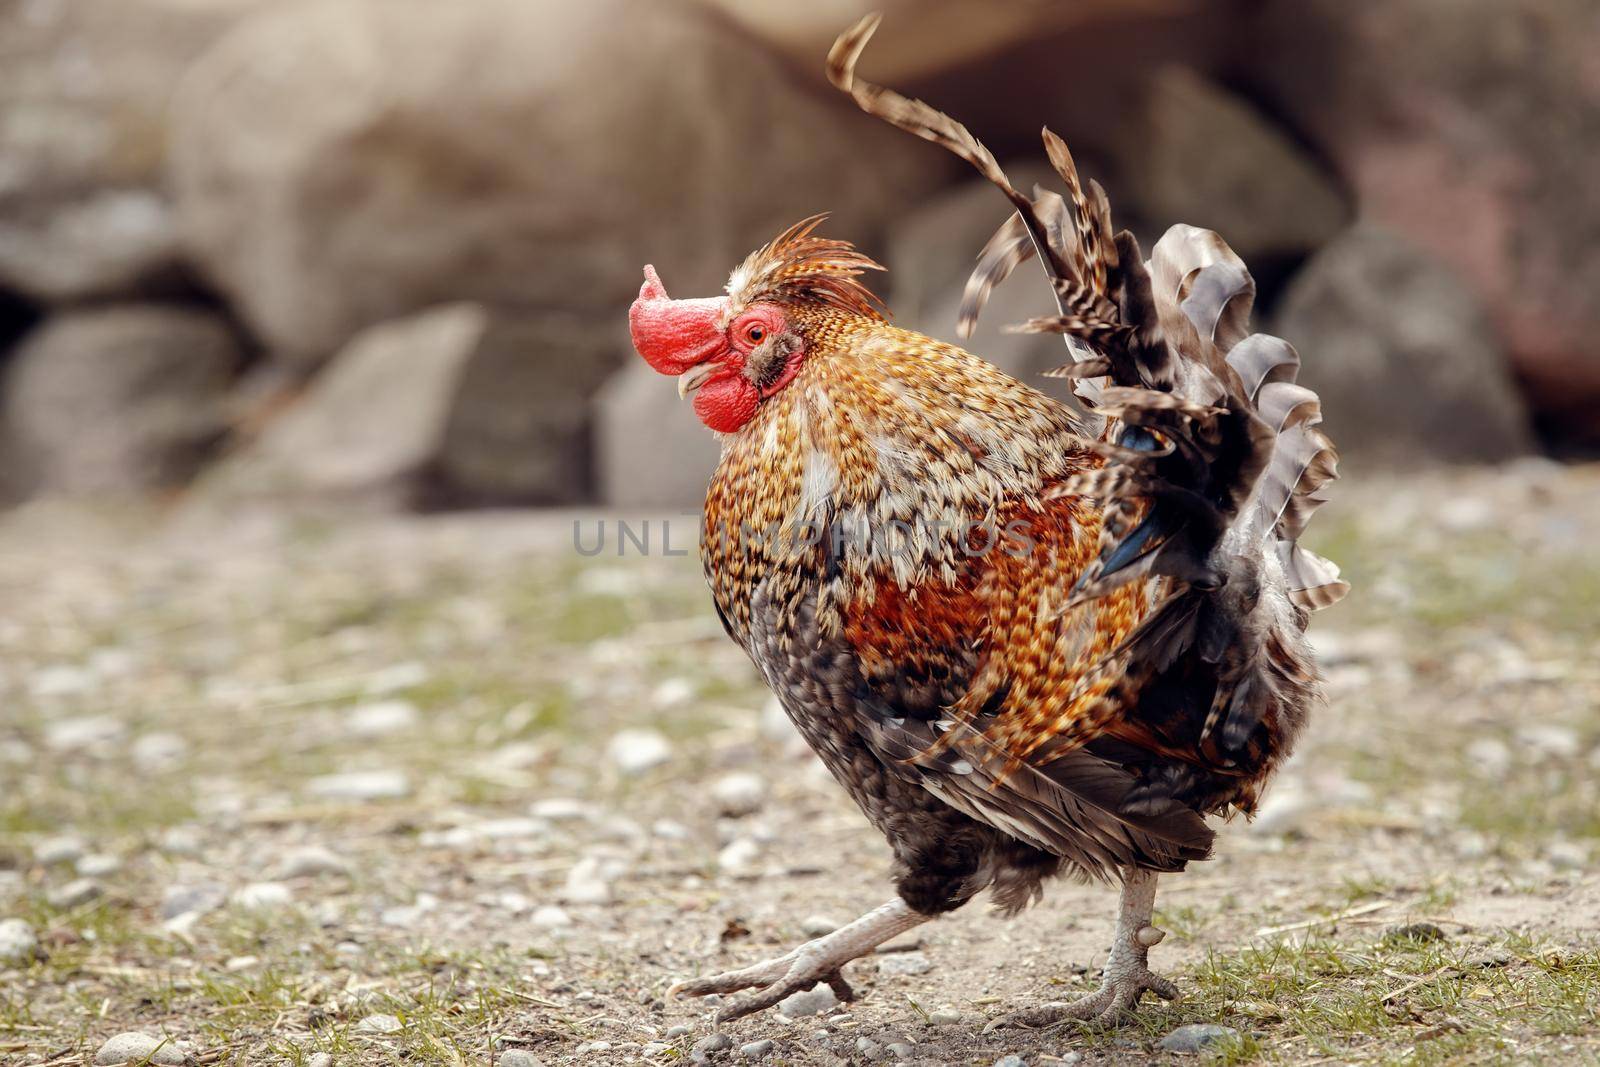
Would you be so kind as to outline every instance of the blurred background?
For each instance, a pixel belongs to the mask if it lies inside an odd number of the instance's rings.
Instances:
[[[1600,450],[1600,90],[1600,10],[1586,0],[1235,0],[1010,0],[1001,4],[936,0],[604,0],[580,5],[514,0],[0,0],[0,491],[4,500],[198,491],[209,499],[315,499],[403,509],[575,503],[695,505],[716,452],[669,387],[630,357],[624,313],[650,260],[676,296],[711,294],[744,253],[801,216],[832,210],[828,233],[853,239],[891,268],[878,283],[901,323],[953,340],[954,308],[968,265],[1005,212],[1003,200],[940,151],[865,118],[824,82],[822,61],[833,35],[872,6],[888,15],[862,69],[965,120],[1019,180],[1046,179],[1036,131],[1048,122],[1109,190],[1116,219],[1149,241],[1175,220],[1217,228],[1257,272],[1265,325],[1299,345],[1346,459],[1358,467],[1491,461],[1538,451],[1568,457]],[[1040,312],[1048,293],[1025,271],[1000,293],[970,347],[1022,376],[1059,361],[1058,340],[1002,336],[998,326]]]

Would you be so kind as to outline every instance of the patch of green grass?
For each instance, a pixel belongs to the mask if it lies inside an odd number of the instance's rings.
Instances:
[[[1473,948],[1454,942],[1393,939],[1358,945],[1324,936],[1253,945],[1231,953],[1212,954],[1192,974],[1197,1001],[1184,1014],[1229,1022],[1242,1030],[1261,1030],[1267,1039],[1249,1050],[1229,1051],[1229,1062],[1297,1062],[1307,1058],[1414,1063],[1487,1063],[1525,1055],[1543,1039],[1588,1033],[1600,995],[1600,953],[1590,949],[1559,949],[1516,938],[1505,944],[1513,959],[1507,966],[1484,966],[1473,959]]]

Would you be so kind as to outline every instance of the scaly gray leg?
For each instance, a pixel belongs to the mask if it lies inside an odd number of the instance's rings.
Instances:
[[[1125,877],[1112,949],[1104,967],[1102,985],[1097,992],[1070,1002],[1054,1002],[1016,1011],[994,1019],[985,1028],[985,1032],[1008,1027],[1038,1028],[1069,1019],[1105,1023],[1114,1022],[1135,1007],[1146,990],[1170,1001],[1180,996],[1177,986],[1147,969],[1148,949],[1160,942],[1166,934],[1150,924],[1156,891],[1157,875],[1150,871],[1132,870]]]
[[[876,947],[931,918],[910,908],[903,900],[896,899],[871,911],[835,932],[805,943],[783,955],[745,968],[678,983],[667,990],[667,997],[702,996],[759,987],[761,991],[733,1002],[717,1012],[716,1021],[725,1022],[769,1007],[792,994],[826,981],[843,1001],[853,999],[854,993],[840,972],[844,964],[871,953]]]

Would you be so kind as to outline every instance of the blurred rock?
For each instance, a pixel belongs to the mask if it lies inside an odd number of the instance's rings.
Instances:
[[[364,738],[383,737],[413,729],[421,719],[416,705],[404,700],[389,700],[355,706],[345,713],[345,728],[354,736]]]
[[[175,220],[169,201],[151,189],[119,189],[88,193],[82,201],[39,208],[28,208],[0,217],[0,280],[37,300],[59,302],[102,296],[158,295],[183,289]]]
[[[255,882],[243,886],[234,892],[230,899],[234,906],[249,910],[267,910],[285,907],[292,902],[292,892],[288,886],[278,882]]]
[[[177,918],[183,915],[204,915],[221,907],[227,900],[227,890],[213,881],[203,881],[197,885],[179,885],[169,889],[162,896],[162,918]]]
[[[594,446],[600,499],[610,505],[634,508],[657,507],[698,510],[720,455],[720,446],[714,434],[696,418],[690,405],[678,396],[672,379],[657,373],[639,359],[631,359],[598,393],[595,406]],[[673,522],[672,550],[693,551],[699,527],[691,515]]]
[[[350,865],[345,859],[326,847],[312,844],[298,847],[289,851],[282,859],[279,870],[279,877],[287,879],[328,874],[333,875],[344,875],[350,873]]]
[[[1246,262],[1259,282],[1305,257],[1335,237],[1348,224],[1351,212],[1333,181],[1298,145],[1249,103],[1186,68],[1169,66],[1152,76],[1142,106],[1128,119],[1125,137],[1118,143],[1117,172],[1124,176],[1112,195],[1113,219],[1131,214],[1143,219],[1156,235],[1179,221],[1217,231]]]
[[[33,846],[33,857],[36,864],[47,866],[74,863],[86,854],[87,849],[82,838],[71,835],[61,835],[43,839]]]
[[[1274,331],[1298,347],[1304,363],[1298,380],[1320,394],[1327,429],[1343,456],[1378,463],[1501,461],[1528,451],[1531,443],[1525,408],[1478,303],[1447,269],[1391,232],[1375,225],[1358,225],[1319,253],[1290,283]]]
[[[37,934],[28,922],[19,918],[7,918],[0,921],[0,965],[16,965],[25,964],[33,960],[38,950]]]
[[[80,878],[48,891],[45,898],[51,907],[62,910],[66,910],[77,907],[97,899],[103,895],[104,889],[97,881],[87,878]]]
[[[1038,378],[1042,372],[1060,365],[1070,358],[1062,339],[1053,335],[1004,334],[1002,327],[1056,311],[1051,291],[1035,262],[1026,263],[992,293],[969,340],[958,339],[955,328],[961,296],[980,250],[1011,212],[1003,195],[987,181],[978,178],[929,199],[904,216],[891,232],[887,262],[888,301],[898,324],[959,346],[990,361],[1014,377],[1057,397],[1067,395],[1066,383]],[[1035,183],[1060,191],[1060,181],[1047,166],[1029,161],[1002,164],[1015,187],[1029,191]]]
[[[607,754],[612,763],[624,774],[630,776],[638,775],[663,765],[672,758],[671,742],[658,731],[651,729],[626,729],[617,732],[607,747]]]
[[[457,303],[373,327],[359,334],[331,363],[297,402],[267,427],[258,440],[220,468],[208,487],[222,495],[315,496],[354,499],[385,506],[550,502],[576,499],[589,488],[586,397],[600,384],[611,359],[602,335],[565,316],[545,316],[537,320],[502,316],[479,304]]]
[[[529,4],[519,0],[442,4],[422,0],[281,3],[240,25],[197,63],[174,104],[173,178],[187,244],[272,351],[304,362],[324,359],[363,326],[438,303],[464,299],[577,314],[616,325],[640,282],[640,257],[647,249],[678,296],[714,291],[748,250],[810,211],[832,209],[837,233],[871,241],[876,223],[936,178],[941,163],[825,91],[818,53],[813,84],[802,87],[746,37],[691,5],[615,0],[579,5]],[[583,360],[549,342],[529,355]]]
[[[885,29],[870,47],[871,69],[863,72],[876,81],[904,79],[933,74],[966,61],[982,58],[1017,40],[1155,12],[1168,12],[1189,6],[1188,0],[1079,0],[1070,4],[968,4],[926,0],[826,0],[820,3],[797,4],[786,0],[707,0],[743,28],[778,49],[804,74],[820,70],[824,57],[838,34],[862,16],[875,11],[885,14]]]
[[[713,783],[710,794],[721,814],[735,818],[753,814],[761,809],[766,799],[767,787],[765,780],[753,773],[739,772],[723,776]]]
[[[1258,6],[1255,36],[1240,36],[1239,75],[1337,166],[1362,203],[1363,213],[1405,235],[1456,268],[1487,310],[1546,433],[1558,442],[1600,444],[1600,250],[1594,176],[1600,165],[1600,83],[1592,59],[1600,50],[1600,26],[1591,0],[1401,0],[1380,4],[1354,4],[1338,0],[1273,0]],[[1457,420],[1470,427],[1471,412]]]
[[[111,747],[125,736],[127,729],[126,723],[110,716],[96,715],[64,719],[48,724],[45,733],[45,743],[51,750],[62,753],[88,751],[97,754],[106,754]]]
[[[55,302],[147,292],[173,285],[177,274],[178,244],[171,205],[162,187],[169,98],[191,61],[242,13],[265,4],[266,0],[122,0],[112,3],[32,0],[0,4],[0,169],[0,283],[42,301]]]
[[[0,478],[15,494],[42,493],[80,494],[133,491],[182,485],[190,478],[226,430],[226,392],[242,359],[240,348],[224,322],[212,313],[154,306],[126,305],[63,312],[29,335],[11,359],[4,382],[3,419],[6,443]]]
[[[306,788],[311,795],[330,800],[362,801],[400,798],[410,794],[411,784],[406,772],[395,770],[372,770],[317,776],[308,782]]]

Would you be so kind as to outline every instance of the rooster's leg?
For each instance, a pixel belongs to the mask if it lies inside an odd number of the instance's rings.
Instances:
[[[1070,1019],[1108,1023],[1115,1021],[1137,1004],[1146,990],[1171,1001],[1179,996],[1177,986],[1149,970],[1147,965],[1148,949],[1164,938],[1164,932],[1150,925],[1156,891],[1157,875],[1150,871],[1130,870],[1125,879],[1112,949],[1103,970],[1102,985],[1097,992],[1070,1002],[1050,1003],[1010,1013],[991,1021],[985,1031],[1008,1027],[1039,1027]]]
[[[867,954],[882,944],[932,917],[914,910],[899,898],[871,911],[835,932],[805,943],[779,957],[746,968],[678,983],[667,991],[667,996],[702,996],[758,987],[760,991],[732,1002],[717,1013],[717,1022],[725,1022],[769,1007],[792,994],[826,981],[844,1001],[854,997],[841,972],[843,965]]]

